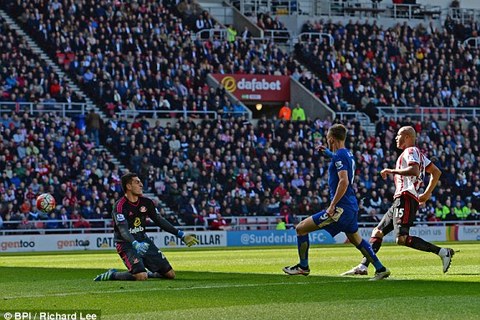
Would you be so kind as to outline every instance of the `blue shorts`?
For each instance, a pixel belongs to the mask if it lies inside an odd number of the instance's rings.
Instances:
[[[333,237],[341,232],[352,234],[358,231],[358,226],[357,217],[358,213],[357,211],[347,207],[343,208],[343,212],[338,219],[338,221],[336,221],[327,215],[326,210],[324,210],[313,215],[312,214],[312,218],[315,223],[319,228],[324,230],[328,232]]]

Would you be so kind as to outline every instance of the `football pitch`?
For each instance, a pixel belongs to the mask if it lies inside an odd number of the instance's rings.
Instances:
[[[91,280],[98,274],[110,268],[125,269],[116,252],[91,252],[11,254],[0,254],[0,316],[4,311],[87,310],[101,310],[101,319],[345,319],[480,319],[480,243],[448,243],[458,251],[454,257],[450,271],[446,274],[442,273],[441,261],[437,256],[394,245],[384,245],[378,255],[392,271],[391,278],[373,283],[366,277],[340,277],[339,274],[358,264],[360,254],[352,245],[312,246],[310,253],[311,276],[287,276],[281,271],[282,267],[297,263],[296,247],[271,247],[265,248],[164,250],[166,255],[176,271],[177,280],[150,279],[144,282],[126,282],[118,281],[96,282]],[[370,267],[370,276],[375,271]]]

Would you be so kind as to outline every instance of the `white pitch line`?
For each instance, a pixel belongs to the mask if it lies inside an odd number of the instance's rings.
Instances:
[[[153,291],[182,291],[187,290],[210,289],[234,288],[253,287],[275,286],[284,285],[304,285],[319,284],[332,283],[351,282],[351,280],[336,280],[334,281],[310,282],[286,282],[276,283],[254,284],[231,284],[212,286],[198,286],[192,287],[170,288],[149,288],[127,289],[110,290],[94,291],[81,291],[61,293],[42,294],[32,295],[25,295],[17,296],[3,297],[3,299],[8,300],[28,298],[47,297],[59,297],[79,295],[86,294],[100,294],[121,293]]]

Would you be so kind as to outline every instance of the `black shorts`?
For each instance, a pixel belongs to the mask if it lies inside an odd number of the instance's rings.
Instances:
[[[141,258],[133,247],[131,243],[125,242],[120,242],[116,244],[116,249],[121,258],[125,265],[128,269],[130,273],[135,274],[143,272],[146,272],[146,268],[147,269],[152,272],[159,272],[160,274],[164,274],[173,269],[165,256],[155,245],[150,239],[146,239],[143,241],[150,244],[149,248],[146,254]]]
[[[403,192],[401,196],[395,199],[392,205],[389,209],[385,214],[380,222],[377,227],[378,229],[382,230],[383,234],[385,235],[389,233],[393,230],[395,230],[396,236],[400,236],[409,235],[409,231],[410,227],[414,224],[417,212],[419,205],[418,201],[408,192]]]

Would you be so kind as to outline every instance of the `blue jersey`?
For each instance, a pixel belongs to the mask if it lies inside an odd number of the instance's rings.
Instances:
[[[358,204],[355,192],[352,186],[354,178],[355,169],[355,165],[354,158],[352,154],[348,149],[342,148],[335,153],[329,166],[329,180],[328,180],[330,191],[330,200],[333,200],[339,181],[338,172],[345,170],[347,171],[349,184],[346,191],[344,195],[336,205],[344,208],[348,207],[354,211],[358,211]]]

